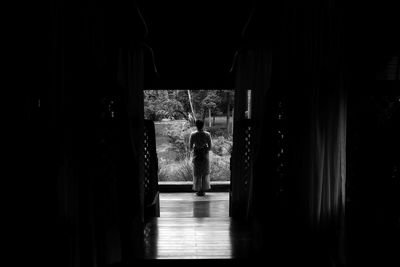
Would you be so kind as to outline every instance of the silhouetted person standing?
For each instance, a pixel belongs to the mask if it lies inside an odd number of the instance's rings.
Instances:
[[[206,193],[203,192],[210,189],[210,176],[209,178],[210,171],[210,167],[209,152],[211,149],[211,136],[209,132],[203,130],[204,122],[200,120],[196,120],[197,131],[191,133],[189,142],[190,146],[190,151],[193,151],[192,158],[194,179],[193,180],[193,190],[197,191],[197,195],[202,196]]]

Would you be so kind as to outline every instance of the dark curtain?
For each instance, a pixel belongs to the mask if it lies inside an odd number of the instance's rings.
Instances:
[[[121,205],[123,206],[122,211],[123,216],[122,228],[126,236],[125,244],[122,256],[128,259],[121,258],[124,263],[128,263],[135,258],[139,258],[143,254],[142,247],[144,220],[144,187],[143,164],[143,136],[144,132],[143,119],[144,118],[143,111],[143,51],[141,47],[136,45],[132,48],[128,49],[123,48],[119,50],[118,61],[118,83],[123,89],[123,104],[127,110],[127,116],[125,122],[125,127],[129,142],[128,143],[131,154],[126,160],[127,173],[123,175],[126,177],[126,184],[121,185],[121,193],[123,197]]]
[[[283,7],[283,14],[281,24],[281,37],[279,43],[283,45],[278,49],[280,61],[278,79],[287,93],[289,105],[288,119],[289,127],[289,143],[290,155],[289,160],[291,205],[295,207],[294,212],[298,221],[298,232],[307,229],[308,235],[299,235],[299,246],[305,240],[310,247],[308,257],[317,260],[344,263],[344,224],[346,169],[346,94],[344,76],[342,11],[335,1],[315,1],[300,4],[286,3]],[[312,254],[318,251],[320,257],[316,257]]]
[[[235,115],[234,142],[236,157],[240,157],[239,162],[234,163],[232,171],[233,175],[238,174],[233,179],[233,185],[238,184],[238,186],[233,188],[233,200],[239,203],[237,209],[239,209],[238,213],[245,218],[250,218],[253,214],[255,196],[258,192],[252,189],[260,184],[254,179],[264,179],[256,175],[263,176],[263,172],[258,171],[259,166],[253,164],[265,156],[263,146],[265,135],[264,121],[266,114],[264,105],[268,91],[270,87],[272,59],[272,53],[271,48],[259,46],[246,48],[242,50],[238,57],[236,73],[235,92]],[[244,155],[246,142],[245,129],[247,125],[251,127],[250,147],[251,147],[250,173],[248,177],[248,181],[243,181],[245,174],[241,172],[244,162],[240,155]],[[245,116],[245,110],[247,98],[247,90],[251,90],[251,116],[249,124],[244,125]],[[247,186],[242,186],[245,182]]]
[[[344,80],[342,11],[335,1],[318,1],[304,2],[285,1],[273,7],[278,15],[270,14],[277,20],[269,20],[277,27],[266,26],[262,35],[267,38],[263,41],[255,40],[254,44],[241,52],[238,60],[236,89],[241,90],[253,89],[252,131],[252,173],[247,191],[236,195],[233,186],[232,200],[245,202],[236,206],[254,221],[257,243],[263,251],[280,241],[280,249],[285,250],[300,262],[314,264],[345,263],[344,245],[345,231],[344,224],[346,169],[346,85]],[[276,171],[271,163],[275,156],[272,152],[273,123],[271,117],[273,113],[272,107],[277,100],[277,95],[283,95],[287,104],[288,144],[287,202],[290,208],[280,211],[279,201],[276,197]],[[234,134],[244,143],[240,121],[236,113]],[[243,151],[243,145],[234,140],[237,151]],[[281,213],[285,213],[281,219],[291,221],[285,222],[275,218]],[[244,179],[239,177],[233,183]],[[240,177],[240,168],[238,174],[232,174]],[[286,258],[282,261],[295,260]],[[244,166],[234,161],[239,166]]]
[[[338,255],[331,255],[344,264],[344,250],[345,227],[344,223],[345,215],[345,195],[346,173],[346,126],[347,121],[346,106],[346,97],[343,93],[342,89],[339,85],[332,93],[321,96],[316,95],[312,98],[313,102],[310,118],[309,141],[305,140],[307,144],[305,159],[305,177],[306,209],[308,211],[307,220],[309,226],[319,234],[325,235],[325,242],[330,245],[332,250],[338,249],[340,250],[331,252]]]
[[[31,225],[29,231],[34,233],[30,246],[36,259],[29,259],[31,263],[53,266],[100,266],[120,262],[128,263],[142,255],[141,247],[143,224],[143,176],[141,161],[143,122],[143,57],[142,48],[137,45],[142,25],[135,21],[135,9],[132,4],[108,5],[100,1],[83,2],[79,5],[63,1],[56,1],[48,6],[44,4],[35,16],[44,16],[43,22],[34,24],[43,42],[38,43],[38,50],[34,57],[41,72],[36,75],[26,99],[28,121],[26,162],[28,167],[26,173],[33,177],[28,184],[31,210],[25,224]],[[42,226],[35,229],[36,224]]]
[[[263,218],[269,217],[270,212],[264,212],[270,207],[268,204],[271,189],[270,182],[267,172],[265,159],[268,158],[267,151],[266,139],[268,135],[265,121],[268,115],[266,104],[267,94],[270,88],[271,82],[272,52],[271,48],[267,46],[258,45],[244,48],[239,54],[236,67],[235,90],[234,144],[232,160],[232,216],[241,218],[252,223],[251,226],[256,234],[253,239],[253,249],[254,254],[263,250],[261,246],[267,226],[262,223]],[[248,97],[248,90],[251,90],[251,105],[250,118],[245,118],[245,109],[247,105]],[[248,134],[248,127],[250,127],[250,134]]]

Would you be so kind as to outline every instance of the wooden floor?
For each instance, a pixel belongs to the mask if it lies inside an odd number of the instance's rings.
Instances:
[[[229,217],[229,193],[219,193],[209,192],[204,196],[198,196],[194,193],[160,193],[160,217],[179,218],[183,217],[187,218],[200,217]]]
[[[148,224],[145,230],[145,259],[228,259],[245,258],[249,255],[251,247],[251,237],[250,232],[245,225],[234,221],[229,217],[229,198],[228,193],[208,193],[203,197],[196,196],[194,193],[161,193],[160,198],[160,211],[161,217],[152,219]]]

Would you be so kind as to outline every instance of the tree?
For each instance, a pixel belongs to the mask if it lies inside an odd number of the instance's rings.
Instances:
[[[174,93],[170,94],[167,90],[144,90],[144,110],[145,118],[153,120],[160,120],[164,118],[172,118],[176,119],[180,116],[185,116],[184,109],[182,103],[176,99]]]
[[[230,118],[231,114],[230,116],[231,104],[231,99],[230,92],[226,92],[227,102],[227,113],[226,128],[229,135],[230,131],[229,128],[230,122]]]
[[[221,90],[223,95],[223,99],[224,99],[223,103],[221,106],[222,109],[226,111],[226,125],[227,133],[230,135],[232,133],[233,125],[233,120],[232,123],[230,122],[231,118],[232,115],[233,117],[233,112],[231,115],[232,107],[232,106],[234,102],[234,90]]]
[[[191,93],[191,98],[193,107],[194,117],[197,118],[203,118],[204,108],[202,102],[203,100],[206,96],[206,90],[192,90]]]
[[[190,90],[187,90],[189,103],[190,105],[191,111],[192,117],[193,115],[193,120],[196,120],[196,117],[193,105],[192,98]]]
[[[192,92],[191,90],[192,100],[193,105],[195,112],[195,117],[205,119],[207,115],[211,118],[210,113],[211,115],[214,113],[219,110],[219,104],[220,104],[222,100],[217,90],[193,90]]]
[[[202,104],[204,108],[208,110],[209,122],[209,127],[213,126],[212,125],[212,117],[211,119],[212,111],[214,111],[217,107],[218,105],[221,101],[221,99],[215,91],[212,91],[208,90],[207,93],[206,97],[202,100]],[[203,120],[205,117],[206,112],[203,112]]]
[[[144,102],[145,106],[145,117],[154,120],[159,120],[165,118],[184,118],[192,123],[198,118],[205,120],[207,115],[209,118],[209,125],[211,128],[213,120],[211,119],[212,115],[220,114],[224,109],[227,113],[227,128],[231,124],[229,121],[231,116],[230,112],[232,104],[233,92],[232,90],[145,90],[144,94],[145,96]]]

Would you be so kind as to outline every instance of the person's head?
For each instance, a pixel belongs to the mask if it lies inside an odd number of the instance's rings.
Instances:
[[[204,122],[201,120],[196,120],[195,123],[198,130],[202,130],[204,125]]]

